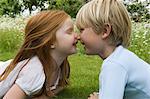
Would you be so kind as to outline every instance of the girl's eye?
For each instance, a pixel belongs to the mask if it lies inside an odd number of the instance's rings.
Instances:
[[[67,34],[72,34],[71,30],[70,33],[68,30]]]
[[[73,32],[73,28],[69,28],[66,32],[68,34],[72,34]]]

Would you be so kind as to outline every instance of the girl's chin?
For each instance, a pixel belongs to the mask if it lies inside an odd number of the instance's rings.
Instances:
[[[70,56],[72,54],[76,54],[77,52],[77,48],[73,48],[70,52]]]
[[[68,48],[68,52],[66,49],[66,54],[69,55],[71,55],[77,53],[77,47],[76,46],[72,46],[69,50]]]
[[[72,49],[74,52],[77,52],[77,46],[75,44]]]
[[[77,49],[76,48],[72,51],[72,55],[73,54],[77,53]]]

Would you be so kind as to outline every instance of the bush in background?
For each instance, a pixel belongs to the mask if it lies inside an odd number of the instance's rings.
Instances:
[[[128,2],[125,2],[125,4],[129,13],[130,13],[131,19],[135,21],[135,22],[139,22],[146,21],[144,22],[149,21],[150,23],[150,9],[149,11],[150,7],[149,9],[146,7],[150,6],[150,2],[146,2],[146,1],[142,3],[143,2],[134,1],[130,2],[132,1]]]
[[[16,14],[20,13],[21,9],[21,4],[20,6],[19,0],[0,0],[0,15],[9,15],[11,17],[15,17],[16,15]]]
[[[131,43],[129,47],[129,49],[135,53],[141,58],[149,63],[150,63],[150,27],[148,27],[144,26],[148,23],[133,23],[132,33],[131,38]]]
[[[0,3],[0,15],[8,15],[12,17],[14,17],[19,14],[20,15],[23,11],[28,10],[31,15],[32,11],[38,10],[38,11],[50,9],[59,9],[64,10],[73,17],[75,18],[76,14],[81,6],[87,2],[92,0],[1,0]],[[132,19],[136,22],[147,21],[147,19],[150,19],[150,9],[148,12],[148,8],[147,8],[150,4],[149,0],[148,0],[144,2],[139,2],[139,0],[124,0],[128,10],[130,12],[131,16]]]
[[[49,1],[49,5],[48,9],[61,9],[67,12],[71,17],[75,18],[77,13],[80,8],[84,3],[84,1],[82,0],[51,0]]]
[[[40,12],[42,10],[53,9],[59,9],[64,10],[73,17],[75,18],[77,12],[82,5],[86,2],[88,1],[86,0],[1,0],[0,3],[0,15],[9,15],[11,17],[15,17],[16,15],[20,15],[23,11],[28,10],[31,15],[32,11],[37,10],[37,8]]]
[[[0,55],[1,53],[0,57],[3,55],[1,54],[5,54],[9,52],[11,53],[15,53],[17,51],[21,44],[23,39],[23,32],[21,31],[24,27],[24,24],[27,22],[23,22],[27,20],[25,20],[21,17],[15,18],[17,19],[6,17],[7,18],[3,17],[3,19],[1,16],[0,21]],[[150,25],[147,23],[146,22],[138,23],[133,22],[132,33],[132,37],[131,44],[129,48],[129,50],[133,51],[135,53],[141,58],[149,63],[150,63]],[[84,53],[84,49],[80,43],[78,43],[78,54],[83,55]],[[11,55],[10,53],[9,55]]]
[[[2,29],[0,31],[0,53],[11,52],[15,52],[20,46],[23,40],[23,33],[20,32],[20,31],[13,29],[9,30],[11,29],[4,29],[6,30]]]

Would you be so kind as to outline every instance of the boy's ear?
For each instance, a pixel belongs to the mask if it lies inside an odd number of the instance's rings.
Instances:
[[[110,24],[108,23],[104,25],[104,29],[102,34],[102,38],[105,39],[110,35],[111,29],[112,29]]]

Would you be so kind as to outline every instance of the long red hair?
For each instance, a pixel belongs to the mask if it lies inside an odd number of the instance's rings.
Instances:
[[[43,11],[32,17],[28,22],[25,28],[25,32],[24,41],[20,49],[14,59],[11,63],[2,74],[1,76],[0,74],[0,81],[6,79],[10,72],[14,69],[18,62],[20,62],[26,59],[30,61],[30,59],[34,56],[38,56],[38,57],[41,62],[43,66],[44,71],[46,78],[43,88],[43,92],[47,93],[46,87],[47,83],[51,82],[52,79],[51,76],[54,70],[58,67],[53,59],[50,54],[51,50],[50,45],[54,43],[56,40],[56,32],[62,25],[67,18],[70,17],[68,14],[63,11],[55,10],[51,10],[47,11]],[[62,78],[59,82],[59,84],[62,86],[66,86],[64,85],[68,84],[68,80],[70,71],[70,67],[68,62],[67,59],[67,57],[61,65],[61,72]]]

